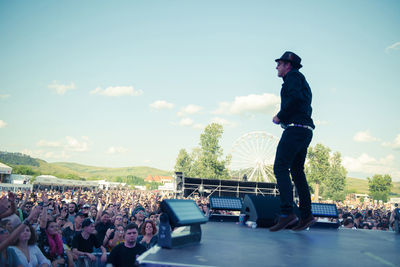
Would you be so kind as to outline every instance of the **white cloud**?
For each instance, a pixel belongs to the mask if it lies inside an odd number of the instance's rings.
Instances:
[[[398,134],[394,140],[393,142],[384,142],[383,141],[382,146],[394,148],[393,149],[399,150],[400,148],[400,134]]]
[[[7,125],[7,123],[2,120],[0,120],[0,128],[5,128]]]
[[[343,159],[343,165],[348,171],[353,172],[357,172],[364,173],[369,175],[380,174],[390,174],[394,178],[400,178],[400,171],[396,165],[395,167],[395,157],[392,155],[388,155],[385,157],[378,159],[372,157],[365,153],[362,153],[358,158],[348,157],[345,156]]]
[[[57,152],[51,151],[49,152],[45,152],[43,155],[44,158],[47,159],[67,159],[71,157],[64,151]]]
[[[220,124],[224,126],[229,126],[233,127],[237,125],[236,124],[223,118],[218,117],[214,117],[213,119],[212,117],[211,123],[216,123]]]
[[[151,104],[150,105],[151,108],[159,110],[164,109],[170,109],[174,108],[174,104],[168,102],[163,100],[158,100],[156,101]]]
[[[203,107],[191,104],[187,105],[187,106],[182,108],[180,112],[178,112],[178,116],[182,117],[186,115],[191,115],[199,113],[203,108]]]
[[[107,153],[112,154],[119,154],[128,152],[128,149],[120,146],[118,147],[110,146],[107,152]]]
[[[354,135],[353,140],[357,142],[372,142],[379,141],[379,139],[375,137],[371,136],[371,135],[367,129],[366,131],[362,131],[358,132]]]
[[[64,148],[65,150],[79,152],[83,152],[88,151],[89,143],[89,138],[86,136],[82,136],[80,141],[76,138],[70,136],[66,136],[63,140],[59,141],[50,141],[42,139],[43,140],[38,141],[36,145],[39,147],[48,148]]]
[[[10,97],[10,94],[0,94],[0,99],[5,99]]]
[[[88,150],[88,140],[84,138],[81,138],[85,140],[84,141],[80,141],[73,137],[67,136],[65,137],[66,141],[65,149],[72,151],[81,152],[89,151]]]
[[[20,152],[35,158],[38,158],[46,160],[54,160],[67,159],[71,157],[64,151],[56,152],[52,151],[36,150],[32,151],[32,150],[25,149]]]
[[[395,42],[397,43],[394,43],[386,48],[386,50],[385,48],[386,52],[390,52],[392,50],[400,50],[400,42]]]
[[[192,126],[194,122],[193,121],[192,119],[188,118],[182,118],[179,123],[179,125],[184,126]]]
[[[114,97],[127,95],[130,96],[138,96],[143,94],[143,91],[141,90],[134,90],[133,86],[116,86],[114,87],[107,87],[107,88],[103,90],[102,88],[98,87],[90,92],[90,94],[99,94],[101,95]]]
[[[67,159],[72,156],[67,151],[78,152],[83,152],[88,151],[89,144],[89,140],[87,136],[82,136],[79,141],[76,137],[67,136],[60,141],[50,141],[42,139],[35,144],[41,149],[33,150],[24,149],[21,153],[29,155],[36,158],[40,158],[46,160],[54,160]]]
[[[42,147],[61,147],[62,145],[61,143],[56,141],[52,141],[40,140],[37,144],[37,146]]]
[[[69,85],[65,84],[59,84],[57,81],[53,81],[52,83],[48,85],[48,88],[55,89],[55,90],[59,95],[63,95],[69,90],[74,90],[75,88],[74,82],[73,84],[72,81]]]
[[[266,94],[258,95],[253,94],[246,96],[237,96],[233,102],[223,102],[219,103],[219,106],[217,110],[212,113],[216,114],[227,114],[229,115],[234,114],[255,113],[253,112],[259,113],[272,114],[279,109],[280,100],[279,96],[272,94],[264,93]]]

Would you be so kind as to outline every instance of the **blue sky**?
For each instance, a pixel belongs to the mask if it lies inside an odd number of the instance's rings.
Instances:
[[[394,180],[400,181],[400,121],[399,117],[400,21],[400,1],[287,1],[280,3],[273,1],[42,1],[0,1],[0,151],[23,152],[50,162],[67,161],[90,165],[116,167],[127,166],[150,166],[172,171],[179,149],[184,148],[190,151],[197,146],[204,126],[212,122],[224,124],[224,132],[221,142],[225,154],[230,153],[235,140],[249,132],[264,131],[279,137],[283,129],[270,122],[277,109],[282,81],[276,74],[274,59],[280,57],[288,49],[302,56],[302,69],[313,91],[313,117],[317,125],[312,145],[320,143],[342,154],[343,163],[352,177],[365,178],[374,174],[390,174]]]

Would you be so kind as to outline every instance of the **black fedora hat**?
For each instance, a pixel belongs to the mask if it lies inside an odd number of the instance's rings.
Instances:
[[[293,52],[287,51],[281,56],[281,58],[275,60],[275,62],[281,61],[290,62],[291,62],[294,68],[299,69],[303,66],[299,63],[301,63],[301,58]]]

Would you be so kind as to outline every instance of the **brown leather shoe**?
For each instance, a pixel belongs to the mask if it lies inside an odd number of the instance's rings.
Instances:
[[[294,231],[300,231],[305,229],[313,225],[316,221],[316,220],[312,215],[305,219],[300,219],[299,223],[294,227],[291,229]]]
[[[294,214],[290,214],[286,217],[279,217],[279,219],[278,223],[273,226],[269,228],[269,231],[273,232],[281,230],[287,228],[287,227],[292,225],[296,223],[298,220],[297,216]]]

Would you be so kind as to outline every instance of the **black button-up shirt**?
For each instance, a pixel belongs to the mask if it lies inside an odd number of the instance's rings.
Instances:
[[[292,123],[306,125],[315,128],[315,126],[311,117],[312,113],[312,109],[311,105],[312,99],[312,95],[310,87],[305,78],[297,69],[291,69],[283,78],[284,82],[280,93],[281,97],[281,103],[280,110],[277,116],[280,120],[282,124],[287,125]]]

